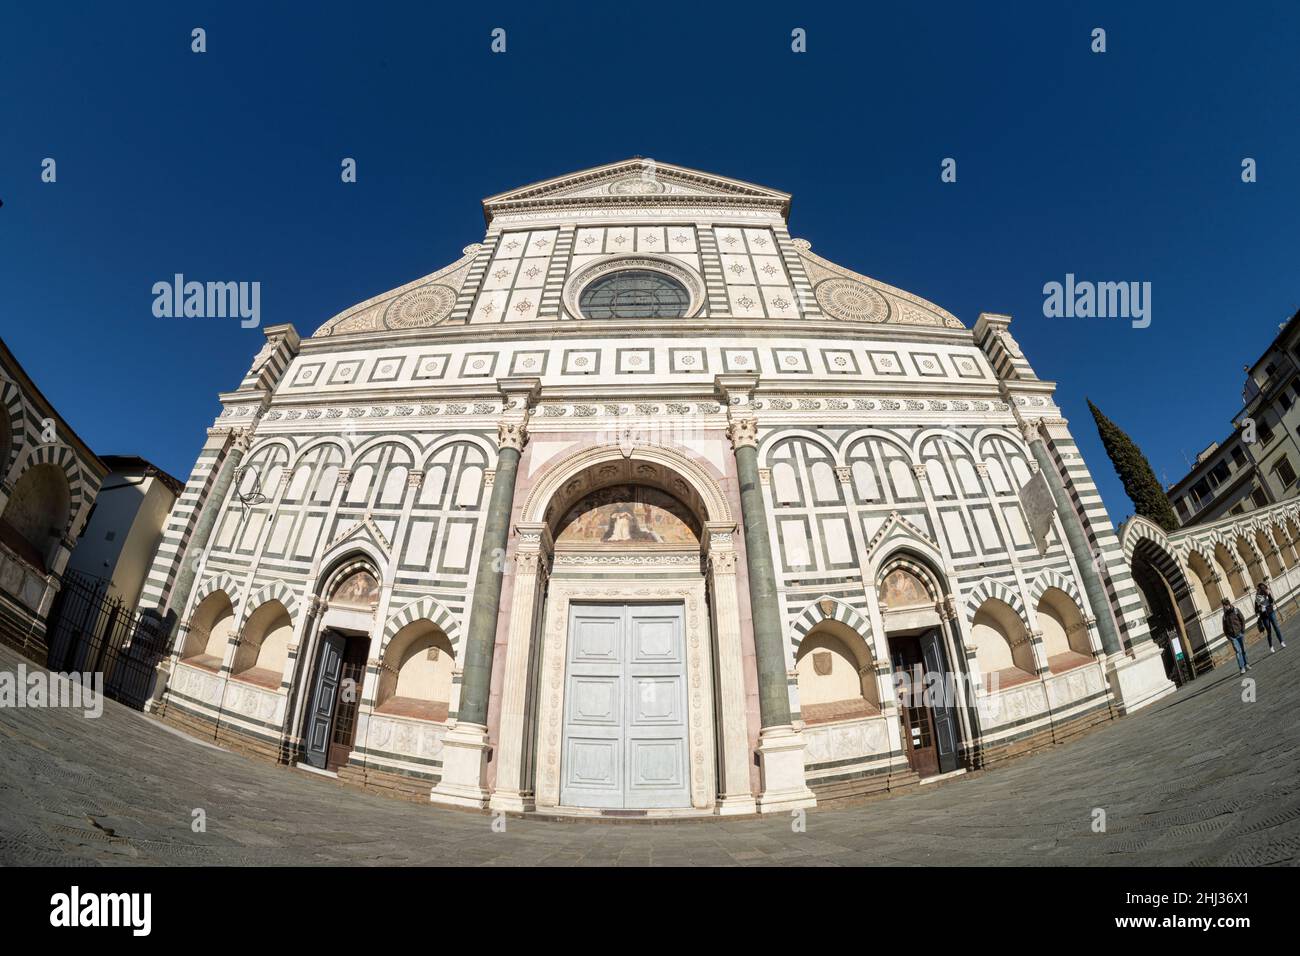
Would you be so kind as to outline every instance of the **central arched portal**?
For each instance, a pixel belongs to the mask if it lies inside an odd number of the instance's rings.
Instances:
[[[560,751],[560,803],[565,806],[616,809],[690,808],[686,607],[698,619],[703,580],[699,554],[701,522],[682,501],[653,486],[623,482],[594,490],[575,503],[556,523],[552,579],[556,613],[567,620],[566,675]],[[564,586],[578,584],[578,593]],[[567,615],[558,607],[567,601]]]
[[[720,805],[740,805],[752,813],[736,586],[735,523],[717,484],[700,466],[661,448],[625,456],[616,450],[594,450],[554,466],[532,489],[517,534],[515,581],[499,737],[502,753],[497,779],[498,805],[511,806],[515,793],[525,805],[593,812],[709,811]],[[516,757],[515,734],[523,741]],[[719,738],[717,720],[727,729]]]

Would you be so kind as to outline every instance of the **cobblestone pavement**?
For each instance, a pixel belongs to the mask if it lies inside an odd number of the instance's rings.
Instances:
[[[793,832],[791,816],[658,824],[565,822],[508,817],[506,833],[493,832],[489,816],[384,798],[201,744],[109,700],[96,721],[72,711],[0,708],[0,865],[214,864],[218,865],[443,864],[459,865],[996,864],[1094,865],[1296,864],[1300,853],[1300,639],[1287,649],[1270,656],[1262,643],[1250,647],[1258,701],[1246,704],[1235,666],[1221,667],[1146,710],[1068,744],[982,772],[861,804],[808,811],[806,832]],[[0,670],[15,670],[20,658],[0,647]],[[192,809],[206,811],[207,832],[193,833]],[[1106,832],[1092,832],[1094,807],[1106,810]],[[1299,617],[1287,629],[1300,638]]]

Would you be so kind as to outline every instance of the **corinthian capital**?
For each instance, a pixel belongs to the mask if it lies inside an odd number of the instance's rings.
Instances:
[[[1041,418],[1037,420],[1022,420],[1019,426],[1024,440],[1028,444],[1041,439],[1041,435],[1040,428],[1042,423]]]
[[[733,419],[728,425],[727,434],[732,444],[733,450],[737,450],[742,447],[757,447],[757,419],[749,417]]]
[[[500,449],[511,448],[521,452],[527,442],[528,436],[526,424],[522,421],[503,421],[498,423],[498,445]]]

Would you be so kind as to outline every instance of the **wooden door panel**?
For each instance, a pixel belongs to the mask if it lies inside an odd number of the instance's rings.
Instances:
[[[679,678],[672,676],[633,676],[631,680],[631,711],[630,728],[636,730],[653,725],[676,727],[684,724],[681,697],[682,684]]]
[[[689,806],[684,642],[682,610],[679,606],[631,606],[627,607],[629,640],[628,664],[629,696],[626,731],[627,775],[626,807],[640,809]]]
[[[676,805],[665,801],[672,798],[672,791],[684,789],[688,784],[685,772],[685,739],[642,739],[630,738],[628,742],[629,762],[629,806],[654,807]]]
[[[573,605],[571,611],[566,689],[561,804],[579,807],[648,809],[689,805],[683,624],[680,606],[608,605]]]
[[[561,803],[570,806],[604,808],[621,808],[623,804],[623,724],[626,705],[623,695],[624,623],[622,607],[574,607],[571,613],[568,670],[566,685],[564,739],[562,762]]]
[[[586,727],[605,726],[618,728],[622,711],[620,689],[622,680],[618,677],[580,676],[575,675],[570,682],[567,692],[573,696],[570,720],[571,725]]]
[[[933,722],[939,771],[945,773],[958,769],[958,735],[955,708],[949,705],[946,699],[951,682],[947,680],[948,673],[939,630],[933,630],[921,636],[920,643],[927,672],[943,676],[944,680],[940,681],[936,687],[935,699],[930,708]]]
[[[309,764],[322,769],[326,768],[332,732],[333,716],[341,677],[346,641],[343,636],[332,631],[326,631],[321,634],[315,685],[313,692],[306,743],[305,757]]]

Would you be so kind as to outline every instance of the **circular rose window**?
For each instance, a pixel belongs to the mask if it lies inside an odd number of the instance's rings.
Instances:
[[[669,276],[655,271],[634,269],[610,273],[595,280],[583,289],[579,299],[579,309],[584,317],[592,319],[625,318],[670,318],[686,316],[690,306],[690,295],[682,284]]]

